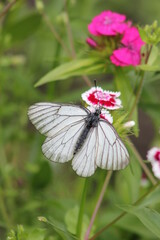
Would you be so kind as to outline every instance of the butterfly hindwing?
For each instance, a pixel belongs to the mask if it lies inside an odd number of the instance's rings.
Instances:
[[[98,143],[97,132],[97,128],[92,128],[88,134],[86,139],[82,147],[76,154],[73,159],[72,164],[73,169],[75,170],[78,175],[85,177],[91,176],[95,171],[97,167],[96,164],[97,155]]]
[[[98,135],[97,133],[98,139],[98,156],[96,160],[96,162],[97,166],[103,169],[113,170],[117,170],[125,168],[128,165],[129,161],[129,157],[128,152],[126,148],[115,130],[112,125],[107,122],[103,120],[100,120],[97,129],[98,127]]]

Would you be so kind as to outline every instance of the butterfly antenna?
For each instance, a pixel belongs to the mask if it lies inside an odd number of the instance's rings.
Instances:
[[[94,84],[96,89],[96,93],[98,92],[97,89],[97,82],[95,78],[94,80]],[[97,93],[98,104],[97,103],[98,107],[100,107],[98,96],[98,94]]]

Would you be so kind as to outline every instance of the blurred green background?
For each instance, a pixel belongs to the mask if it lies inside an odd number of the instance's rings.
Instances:
[[[35,89],[34,85],[42,76],[55,67],[71,59],[64,51],[54,37],[52,33],[46,24],[43,17],[36,8],[34,0],[26,1],[17,1],[7,13],[0,18],[0,240],[6,239],[6,234],[12,229],[16,229],[17,224],[22,224],[25,230],[23,239],[42,239],[57,240],[63,238],[58,236],[54,229],[48,226],[47,231],[37,219],[38,216],[52,217],[56,224],[60,222],[66,226],[65,221],[65,215],[68,210],[79,203],[83,184],[83,179],[77,176],[72,170],[70,164],[51,164],[44,157],[41,151],[41,145],[45,138],[38,133],[28,121],[27,112],[28,107],[35,102],[44,101],[62,101],[80,103],[81,99],[80,94],[88,88],[82,78],[77,77],[64,81],[56,81]],[[141,25],[149,24],[156,20],[160,20],[160,0],[136,0],[132,1],[124,0],[109,0],[105,1],[91,0],[71,0],[67,2],[68,13],[71,24],[77,57],[89,48],[85,45],[85,40],[88,35],[87,25],[95,15],[106,9],[126,14],[128,18]],[[117,174],[114,178],[113,184],[109,187],[109,191],[105,198],[103,207],[110,206],[107,215],[102,209],[101,214],[96,223],[96,227],[102,226],[120,210],[112,211],[113,203],[125,203],[131,202],[137,198],[139,191],[143,191],[139,184],[141,176],[141,168],[137,165],[136,179],[129,175],[131,171]],[[125,239],[156,239],[154,235],[146,230],[142,224],[133,217],[127,220],[127,218],[117,224],[117,228],[113,227],[97,239],[110,239],[114,240]],[[56,1],[46,1],[44,3],[44,12],[69,48],[69,44],[66,29],[65,1],[60,0]],[[105,176],[105,171],[98,170],[94,176],[90,178],[89,189],[87,194],[88,198],[85,210],[89,217],[92,212],[99,190]],[[4,8],[10,1],[0,0],[0,13]],[[25,238],[25,234],[31,234],[29,238]],[[108,87],[113,88],[111,80]],[[121,183],[121,192],[119,188],[119,179]],[[102,82],[104,85],[106,77],[104,77]],[[96,187],[97,193],[93,194]],[[19,229],[20,232],[24,230]]]

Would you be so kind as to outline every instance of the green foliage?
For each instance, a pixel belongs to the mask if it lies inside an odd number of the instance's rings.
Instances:
[[[83,80],[84,75],[90,76],[91,84],[96,77],[98,86],[110,91],[120,91],[123,109],[113,113],[115,128],[124,141],[127,133],[138,136],[139,128],[139,120],[138,108],[147,113],[152,120],[155,131],[154,144],[158,145],[159,135],[160,103],[159,105],[160,53],[159,46],[160,38],[159,34],[160,30],[156,22],[143,28],[139,27],[140,33],[144,41],[148,43],[148,49],[152,44],[152,49],[147,64],[143,63],[135,68],[130,67],[125,69],[115,68],[103,57],[99,55],[93,56],[85,42],[86,37],[88,36],[87,25],[96,14],[106,9],[125,13],[131,19],[144,24],[159,18],[160,1],[153,4],[148,0],[139,1],[139,11],[135,10],[136,4],[126,0],[122,2],[102,0],[100,5],[97,1],[88,0],[76,1],[68,1],[65,7],[63,1],[46,1],[44,5],[42,1],[37,0],[35,5],[30,1],[17,1],[0,19],[0,162],[0,240],[71,240],[77,239],[75,235],[77,226],[78,211],[80,207],[80,200],[82,193],[83,180],[74,174],[69,164],[53,164],[46,160],[41,151],[41,146],[44,141],[44,137],[37,133],[28,121],[27,112],[29,106],[35,102],[46,101],[72,102],[76,104],[81,102],[81,94],[89,88]],[[92,230],[91,235],[109,223],[121,212],[116,206],[120,204],[128,214],[96,239],[128,240],[135,239],[143,240],[148,239],[154,240],[160,237],[159,228],[158,228],[160,200],[159,188],[146,197],[138,206],[131,206],[133,202],[150,189],[151,184],[144,189],[141,185],[141,176],[142,170],[129,144],[125,141],[130,153],[130,166],[123,171],[115,172],[109,185]],[[98,168],[95,175],[89,179],[89,186],[87,192],[87,200],[84,207],[82,230],[82,239],[87,228],[107,172]],[[137,123],[131,130],[125,130],[123,124],[128,121],[129,113],[134,102],[141,77],[144,73],[143,89],[139,102],[139,107],[137,103],[131,118]],[[54,30],[59,34],[70,54],[66,53],[54,34]],[[69,20],[73,41],[73,47],[68,33],[67,20]],[[0,4],[0,15],[8,2],[3,0]],[[74,45],[76,55],[74,59],[71,53]],[[46,22],[46,15],[50,23]],[[40,87],[34,89],[34,85]],[[152,141],[148,140],[150,146]]]
[[[159,238],[160,238],[160,230],[159,226],[160,218],[160,214],[156,211],[152,209],[144,207],[139,207],[127,205],[123,205],[125,206],[120,206],[120,208],[127,212],[136,216],[145,226]]]
[[[21,225],[18,225],[17,228],[17,230],[12,230],[8,233],[7,240],[44,240],[45,238],[45,232],[47,232],[43,229],[26,230],[23,229],[25,228]]]
[[[105,72],[104,71],[105,67],[103,63],[99,63],[99,59],[90,58],[88,59],[84,58],[86,59],[74,60],[73,60],[68,63],[62,64],[64,65],[59,66],[48,73],[37,82],[35,86],[37,87],[52,81],[61,80],[69,78],[74,76],[91,75],[92,75]]]
[[[142,40],[148,44],[155,45],[157,45],[160,41],[160,27],[158,27],[158,22],[156,21],[154,21],[152,25],[147,25],[143,28],[139,27],[139,30]]]
[[[68,231],[75,235],[77,230],[78,215],[79,211],[79,207],[77,206],[73,207],[75,208],[70,209],[66,212],[65,219],[65,221]],[[81,234],[81,239],[84,239],[85,233],[89,224],[89,219],[87,215],[85,215],[84,214],[83,219]],[[91,236],[94,232],[95,226],[94,228],[94,225],[91,232]]]

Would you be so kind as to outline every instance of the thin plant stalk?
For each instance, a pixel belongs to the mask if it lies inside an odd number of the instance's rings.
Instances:
[[[123,217],[127,214],[127,212],[123,212],[108,224],[100,230],[88,240],[93,240],[97,238],[99,236],[101,236],[99,235],[110,227],[112,226]],[[131,205],[135,206],[141,203],[144,199],[146,197],[152,192],[160,185],[160,180],[157,184],[156,182],[156,185],[152,186],[152,188],[141,197],[135,202]]]
[[[108,171],[107,175],[105,180],[101,191],[97,202],[91,218],[90,223],[86,232],[84,240],[88,240],[92,227],[98,211],[102,202],[105,192],[110,180],[112,173],[112,171]]]
[[[10,2],[4,7],[5,8],[1,11],[3,12],[0,12],[0,18],[4,17],[6,14],[17,1],[18,0],[14,0]]]
[[[43,19],[50,30],[55,38],[60,44],[68,56],[69,56],[71,55],[69,49],[67,48],[59,34],[57,32],[50,20],[48,16],[47,16],[43,10],[41,11],[39,11],[39,12],[43,18]]]
[[[130,144],[130,147],[132,151],[136,157],[136,158],[140,164],[149,180],[151,181],[152,185],[156,185],[157,183],[156,179],[154,178],[150,170],[144,162],[139,153],[131,141],[128,139],[128,143]]]
[[[84,211],[84,207],[86,198],[87,190],[88,182],[88,178],[85,178],[84,181],[84,183],[82,195],[80,205],[78,218],[77,225],[77,234],[76,234],[79,240],[81,237],[82,226]]]
[[[71,27],[69,17],[67,6],[67,0],[65,1],[65,5],[66,21],[66,26],[68,38],[70,45],[72,53],[72,58],[75,59],[76,57],[76,51],[74,45],[73,36]],[[91,88],[92,84],[90,80],[89,77],[84,75],[85,76],[82,76],[83,79],[89,88],[90,86]]]
[[[144,82],[144,80],[145,72],[143,71],[140,81],[136,95],[136,97],[131,109],[130,114],[129,112],[128,121],[129,121],[131,120],[136,107],[139,101],[143,86]],[[151,53],[152,49],[152,45],[151,45],[147,53],[146,59],[145,60],[145,64],[146,64],[148,63],[149,57]]]
[[[75,50],[73,37],[71,28],[70,23],[68,11],[67,6],[67,0],[65,2],[65,7],[66,21],[66,25],[67,33],[71,49],[71,51],[73,59],[76,58],[76,51]]]

